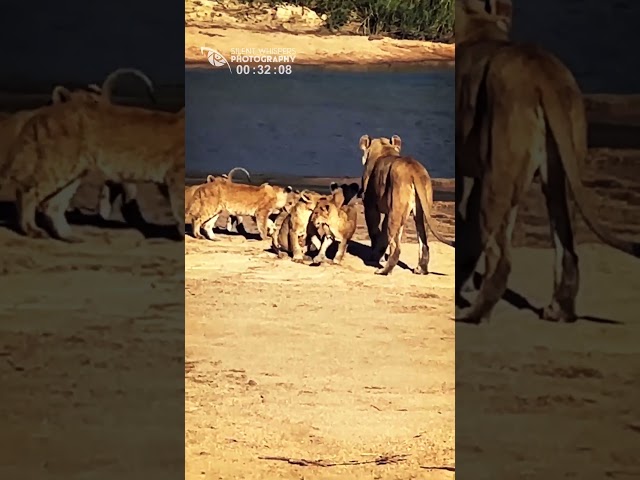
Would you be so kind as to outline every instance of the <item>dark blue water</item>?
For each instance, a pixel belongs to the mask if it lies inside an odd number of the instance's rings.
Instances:
[[[454,70],[450,68],[423,68],[419,70],[371,72],[336,71],[303,68],[294,65],[292,75],[242,75],[223,69],[204,68],[186,70],[187,156],[187,174],[226,171],[236,166],[242,166],[255,173],[284,174],[311,176],[360,176],[362,171],[361,155],[357,145],[361,135],[384,136],[399,135],[403,141],[403,152],[413,156],[425,165],[433,177],[452,177],[454,173]]]
[[[640,61],[638,61],[637,48],[640,43],[640,2],[629,0],[538,0],[532,1],[514,0],[513,38],[520,40],[535,41],[556,54],[571,69],[583,91],[587,93],[602,93],[631,94],[640,92]]]

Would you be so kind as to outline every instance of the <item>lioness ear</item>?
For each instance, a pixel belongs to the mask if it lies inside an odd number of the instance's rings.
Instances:
[[[287,193],[290,193],[294,191],[292,187],[291,186],[287,186],[285,189],[286,194]]]
[[[353,192],[357,192],[360,190],[360,186],[358,183],[354,182],[349,185],[349,189],[353,191]]]
[[[62,86],[58,85],[58,86],[54,87],[52,94],[52,100],[54,104],[63,103],[71,99],[71,92],[66,88]]]
[[[369,135],[362,135],[359,141],[359,148],[364,151],[364,150],[368,149],[371,143],[371,139],[370,139]]]
[[[397,147],[399,151],[401,148],[402,142],[401,138],[397,135],[393,135],[391,138],[391,144],[396,147]]]
[[[331,182],[330,185],[330,190],[332,193],[339,188],[339,184],[336,182]]]
[[[207,183],[210,183],[214,181],[215,177],[212,175],[208,175],[206,178]]]

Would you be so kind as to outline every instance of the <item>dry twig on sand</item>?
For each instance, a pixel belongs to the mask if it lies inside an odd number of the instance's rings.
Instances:
[[[421,466],[419,467],[423,469],[434,470],[443,470],[455,472],[455,466]]]
[[[310,460],[276,456],[272,456],[258,457],[258,459],[283,461],[293,465],[306,466],[316,466],[323,467],[342,466],[353,465],[372,464],[381,465],[397,463],[405,460],[408,455],[406,454],[402,454],[400,455],[380,456],[375,459],[359,461],[357,460],[352,460],[344,462],[335,462],[323,460]]]

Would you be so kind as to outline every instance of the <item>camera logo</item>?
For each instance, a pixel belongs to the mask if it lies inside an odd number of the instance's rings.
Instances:
[[[210,64],[215,67],[222,67],[226,65],[232,74],[232,70],[226,58],[220,53],[216,50],[208,47],[200,47],[201,53],[207,52],[207,57]]]

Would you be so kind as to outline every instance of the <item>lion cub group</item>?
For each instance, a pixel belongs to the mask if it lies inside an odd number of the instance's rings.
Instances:
[[[310,259],[309,253],[317,251],[314,263],[322,263],[328,261],[326,254],[328,248],[335,240],[340,244],[333,263],[339,264],[344,256],[348,243],[355,232],[357,221],[357,209],[352,204],[360,189],[357,183],[341,185],[332,182],[329,196],[308,190],[298,191],[289,186],[285,187],[265,183],[258,185],[234,183],[232,176],[235,170],[243,170],[250,180],[249,172],[241,168],[233,168],[228,175],[217,176],[209,175],[205,184],[185,186],[185,224],[191,224],[194,238],[215,240],[214,227],[221,213],[228,212],[227,230],[231,231],[234,225],[242,224],[242,216],[250,216],[255,220],[261,240],[271,238],[273,250],[282,258],[291,255],[294,261],[300,263]]]

